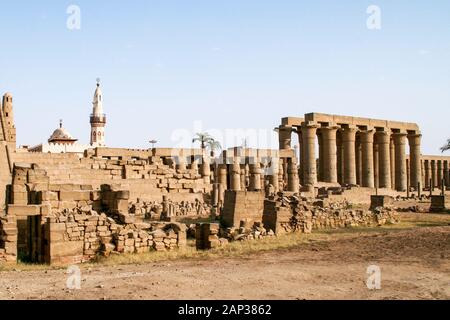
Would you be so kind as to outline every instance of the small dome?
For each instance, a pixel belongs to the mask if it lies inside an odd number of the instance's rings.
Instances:
[[[61,123],[59,128],[56,129],[51,136],[48,141],[50,142],[63,141],[77,141],[67,130],[62,127],[62,123]]]

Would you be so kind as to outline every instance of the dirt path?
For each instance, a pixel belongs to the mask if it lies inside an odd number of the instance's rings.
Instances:
[[[263,253],[242,258],[207,260],[188,260],[153,264],[120,266],[97,266],[82,270],[81,290],[70,290],[66,288],[67,275],[65,270],[8,272],[0,272],[0,299],[450,299],[450,226],[440,227],[428,227],[392,232],[382,231],[374,233],[331,233],[328,240],[308,243],[295,249]],[[382,270],[382,290],[371,291],[366,288],[367,266],[377,264]]]

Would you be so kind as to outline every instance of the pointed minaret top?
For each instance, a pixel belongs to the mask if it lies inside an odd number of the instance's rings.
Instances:
[[[96,115],[103,115],[102,96],[102,92],[100,86],[100,80],[101,79],[97,78],[97,87],[95,91],[93,103],[93,114]]]

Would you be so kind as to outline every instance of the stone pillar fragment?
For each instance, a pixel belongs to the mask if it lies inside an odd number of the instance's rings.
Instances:
[[[252,191],[258,191],[262,190],[263,186],[261,184],[261,168],[258,158],[257,160],[256,158],[255,163],[249,165],[250,175],[250,181],[249,190]]]
[[[271,165],[269,169],[269,177],[270,185],[271,183],[274,188],[274,191],[277,193],[279,190],[279,159],[277,158],[272,158],[271,161]]]
[[[241,177],[240,179],[241,173],[241,167],[238,159],[234,159],[234,163],[231,165],[230,166],[230,178],[231,190],[234,191],[240,191],[241,189]]]
[[[299,191],[298,171],[297,165],[295,161],[295,159],[290,159],[288,162],[288,186],[287,188],[289,192],[294,192],[298,193]]]

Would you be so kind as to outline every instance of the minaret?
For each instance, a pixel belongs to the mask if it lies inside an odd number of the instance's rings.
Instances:
[[[3,126],[2,134],[5,141],[9,142],[11,145],[9,146],[15,150],[16,136],[16,130],[14,122],[13,107],[13,98],[10,93],[6,93],[3,97],[3,106],[4,107],[0,108],[2,114],[1,115],[2,121],[1,126]]]
[[[97,79],[97,87],[94,95],[93,106],[93,112],[91,115],[90,120],[91,128],[90,145],[94,147],[102,147],[106,146],[105,141],[105,134],[106,116],[103,112],[103,96],[100,87],[100,79]]]

